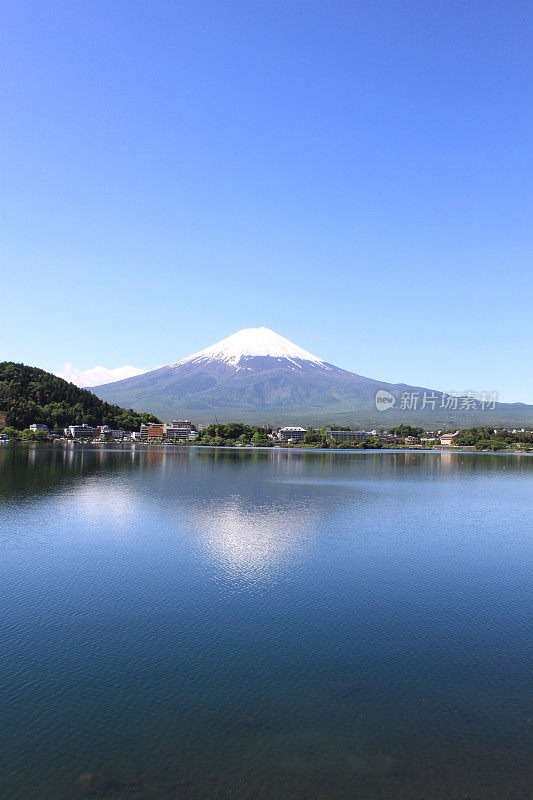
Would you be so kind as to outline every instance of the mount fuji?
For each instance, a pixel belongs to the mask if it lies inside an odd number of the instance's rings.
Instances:
[[[327,423],[387,426],[399,422],[428,424],[448,427],[473,424],[502,424],[506,420],[518,425],[533,421],[533,407],[520,404],[497,404],[493,411],[427,410],[400,410],[401,395],[405,392],[422,394],[431,390],[421,387],[380,382],[345,370],[328,363],[266,327],[244,329],[211,346],[173,363],[136,376],[93,388],[93,392],[101,399],[140,411],[150,411],[165,420],[188,417],[197,422],[227,421],[259,422],[275,424],[323,424]],[[377,411],[375,399],[380,389],[394,397],[394,406],[386,411]]]

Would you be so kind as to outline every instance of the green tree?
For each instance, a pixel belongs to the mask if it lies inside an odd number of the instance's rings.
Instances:
[[[401,437],[412,436],[416,437],[423,433],[424,429],[420,427],[414,427],[410,425],[404,424],[389,429],[389,433],[391,433]]]
[[[323,437],[320,432],[316,431],[312,428],[309,427],[304,435],[303,440],[304,444],[318,444],[322,442]]]
[[[7,426],[3,428],[1,432],[5,434],[11,438],[18,438],[20,435],[20,431],[15,428],[12,426]]]
[[[29,429],[26,429],[21,432],[21,438],[26,440],[40,442],[44,442],[48,441],[48,435],[45,431],[41,430],[33,431]]]
[[[241,423],[229,423],[224,426],[223,435],[227,438],[236,439],[244,433],[245,426]]]

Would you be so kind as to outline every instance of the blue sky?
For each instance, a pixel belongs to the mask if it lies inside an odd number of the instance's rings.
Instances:
[[[533,402],[531,301],[533,289],[532,7],[529,2],[208,2],[29,2],[18,0],[2,8],[2,206],[0,356],[53,370],[68,360],[78,368],[131,364],[147,368],[173,361],[245,327],[268,326],[326,360],[366,376],[448,390],[497,390],[502,400]]]

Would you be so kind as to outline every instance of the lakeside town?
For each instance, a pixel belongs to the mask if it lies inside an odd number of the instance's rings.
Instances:
[[[139,431],[115,429],[106,424],[94,426],[85,423],[68,425],[61,430],[50,430],[45,423],[35,422],[22,432],[6,427],[0,432],[0,443],[6,444],[13,441],[50,443],[126,444],[233,447],[288,447],[338,449],[383,449],[390,448],[441,449],[458,448],[487,451],[533,452],[533,430],[525,429],[489,428],[491,427],[431,431],[408,425],[401,425],[388,429],[362,430],[330,425],[319,428],[296,426],[275,427],[269,424],[254,426],[238,423],[194,425],[190,420],[174,420],[170,423],[153,422],[141,423]]]

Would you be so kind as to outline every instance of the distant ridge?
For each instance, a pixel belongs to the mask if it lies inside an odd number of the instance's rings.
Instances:
[[[120,381],[93,388],[94,392],[103,399],[141,410],[149,410],[166,420],[187,416],[198,422],[212,422],[216,416],[219,422],[238,421],[254,423],[321,425],[327,422],[383,427],[403,422],[421,424],[428,428],[464,427],[487,424],[521,426],[533,425],[533,405],[497,403],[494,408],[474,409],[438,408],[401,408],[404,394],[443,394],[429,388],[381,382],[342,369],[321,359],[268,328],[261,327],[243,329],[212,345],[166,366]],[[386,412],[376,408],[377,391],[388,393],[394,402]]]

